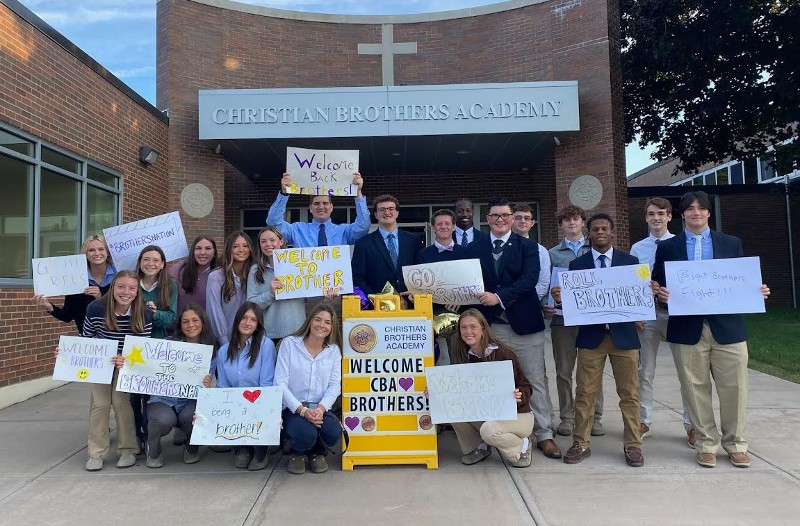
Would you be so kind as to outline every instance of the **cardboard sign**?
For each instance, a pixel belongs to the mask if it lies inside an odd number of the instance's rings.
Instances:
[[[188,248],[179,213],[177,211],[122,225],[104,229],[103,232],[117,270],[136,270],[136,262],[141,251],[146,245],[158,245],[164,252],[168,262],[188,256]]]
[[[276,445],[280,443],[282,400],[283,389],[279,387],[250,387],[248,388],[204,388],[198,393],[194,424],[190,444],[195,445]]]
[[[566,271],[560,274],[562,305],[565,326],[617,323],[656,319],[654,298],[650,286],[650,270],[648,264],[640,264],[597,269]]]
[[[493,362],[441,366],[426,369],[426,374],[429,397],[430,412],[434,424],[496,420],[517,420],[517,404],[513,395],[515,388],[512,362],[508,360]]]
[[[88,279],[87,260],[84,254],[32,259],[34,293],[44,295],[48,297],[83,293],[85,289],[89,286]]]
[[[484,291],[481,267],[478,259],[459,260],[406,266],[402,268],[404,280],[409,292],[416,294],[431,294],[434,303],[441,304],[462,305],[479,304],[477,294]]]
[[[325,195],[336,196],[357,196],[357,186],[352,183],[354,173],[359,171],[359,150],[315,150],[291,147],[287,147],[286,171],[291,175],[292,185],[284,189],[286,193],[295,194]]]
[[[72,381],[111,385],[113,373],[115,366],[110,360],[117,354],[118,341],[95,338],[88,338],[62,335],[59,339],[59,352],[55,365],[53,375],[54,380]]]
[[[714,314],[759,313],[765,312],[765,302],[761,292],[762,278],[759,257],[745,257],[741,258],[719,259],[696,261],[665,261],[666,286],[670,292],[668,306],[670,315],[699,315]]]
[[[124,342],[123,353],[126,364],[119,370],[116,389],[119,391],[182,398],[196,399],[204,377],[209,372],[213,346],[170,340],[156,339],[127,335]]]
[[[276,300],[296,298],[319,297],[331,290],[335,290],[340,294],[348,294],[353,292],[353,283],[350,250],[348,244],[323,247],[280,249],[274,251],[275,276],[284,284],[284,288],[276,293]]]
[[[354,296],[343,296],[344,333],[342,399],[343,423],[350,436],[350,445],[342,460],[343,469],[350,470],[357,464],[398,464],[425,463],[429,469],[438,467],[436,430],[428,410],[428,402],[423,392],[426,386],[425,369],[433,366],[432,302],[429,295],[416,295],[414,309],[399,309],[400,297],[386,295],[377,298],[394,298],[390,303],[398,308],[394,310],[360,310],[360,299]]]

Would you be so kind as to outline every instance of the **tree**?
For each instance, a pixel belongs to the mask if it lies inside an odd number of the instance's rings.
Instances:
[[[638,137],[639,145],[656,144],[655,154],[659,160],[675,157],[680,159],[679,170],[691,173],[707,163],[763,155],[771,145],[776,151],[779,173],[791,169],[789,159],[799,153],[800,139],[789,145],[781,144],[800,135],[800,0],[620,0],[626,144]]]

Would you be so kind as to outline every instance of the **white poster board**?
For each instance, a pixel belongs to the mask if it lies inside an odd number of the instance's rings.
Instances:
[[[462,305],[479,304],[477,294],[484,291],[484,286],[480,263],[478,259],[459,260],[406,266],[402,267],[404,281],[409,292],[413,294],[431,294],[433,303],[441,304]]]
[[[170,340],[155,339],[128,335],[125,339],[122,353],[125,358],[124,366],[119,370],[116,387],[118,391],[171,397],[195,399],[202,385],[202,380],[209,372],[213,346]]]
[[[283,389],[279,387],[250,387],[248,388],[203,388],[198,395],[193,428],[190,444],[195,445],[276,445],[280,443],[282,399]]]
[[[44,295],[48,297],[83,293],[89,285],[88,280],[87,260],[85,254],[32,259],[34,293]]]
[[[656,319],[654,298],[650,286],[650,270],[648,264],[638,264],[597,269],[566,271],[560,274],[562,305],[565,326],[600,324],[640,321]]]
[[[513,394],[515,387],[512,361],[507,360],[502,361],[468,364],[451,365],[426,368],[426,383],[429,395],[429,404],[432,420],[434,424],[496,420],[517,420],[517,404]]]
[[[699,315],[714,314],[759,313],[765,312],[765,302],[761,292],[762,278],[759,257],[744,257],[740,258],[718,259],[695,261],[665,261],[666,286],[670,293],[668,303],[669,315]]]
[[[334,196],[357,196],[357,186],[352,183],[354,173],[359,171],[359,150],[321,150],[287,147],[286,171],[291,175],[292,184],[283,190],[287,193],[294,194],[327,195]]]
[[[59,339],[59,352],[56,361],[53,374],[53,380],[73,381],[89,383],[106,384],[110,386],[115,365],[110,361],[117,353],[118,341],[95,338],[88,338],[62,335]]]
[[[280,249],[273,252],[274,274],[284,285],[283,289],[278,291],[276,295],[277,300],[296,298],[319,297],[331,290],[336,290],[339,295],[353,293],[353,283],[350,250],[349,245],[333,245],[335,246]]]
[[[179,213],[175,211],[170,213],[104,229],[103,232],[117,270],[136,270],[136,262],[141,251],[146,245],[157,245],[164,251],[167,261],[171,261],[188,256],[188,247]]]

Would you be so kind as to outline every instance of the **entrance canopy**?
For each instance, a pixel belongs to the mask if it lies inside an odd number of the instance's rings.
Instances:
[[[361,171],[372,174],[479,173],[525,172],[550,153],[557,142],[555,133],[579,130],[577,81],[562,82],[334,88],[241,90],[201,90],[199,94],[199,138],[219,144],[227,160],[251,178],[267,173],[281,173],[285,164],[287,146],[321,149],[359,149]]]

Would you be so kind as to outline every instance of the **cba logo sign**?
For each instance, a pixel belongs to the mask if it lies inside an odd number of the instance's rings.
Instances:
[[[377,342],[377,336],[375,331],[371,326],[364,324],[358,324],[352,328],[348,336],[349,343],[352,349],[359,353],[366,353],[372,350],[375,346]]]

